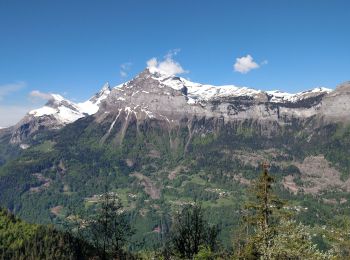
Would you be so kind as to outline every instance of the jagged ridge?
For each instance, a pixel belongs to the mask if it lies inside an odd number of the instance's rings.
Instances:
[[[121,114],[125,113],[125,118],[129,118],[130,113],[139,120],[152,119],[164,120],[171,124],[176,124],[183,118],[201,117],[212,118],[221,118],[226,121],[244,120],[249,119],[265,122],[273,121],[282,124],[288,124],[293,118],[304,119],[316,116],[328,120],[349,120],[348,105],[344,100],[348,100],[350,96],[349,92],[350,84],[346,83],[334,91],[326,88],[318,88],[294,94],[277,91],[264,91],[243,87],[238,87],[233,85],[217,86],[195,83],[180,77],[166,74],[159,70],[147,68],[130,81],[112,88],[106,83],[100,91],[85,102],[77,103],[72,102],[56,94],[52,94],[52,99],[43,107],[29,112],[19,123],[12,127],[13,135],[10,142],[18,143],[43,128],[56,129],[73,122],[85,116],[94,115],[97,122],[103,121],[107,114],[113,115],[116,121]]]

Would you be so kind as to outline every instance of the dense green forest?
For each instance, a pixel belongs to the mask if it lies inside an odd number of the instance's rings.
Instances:
[[[106,193],[117,196],[123,210],[123,221],[130,226],[122,251],[134,256],[167,252],[169,236],[179,217],[173,217],[195,202],[200,203],[201,213],[205,223],[205,233],[217,230],[215,247],[205,243],[199,247],[202,254],[210,253],[223,257],[242,251],[246,241],[236,241],[248,232],[242,216],[249,211],[246,205],[251,199],[253,182],[261,172],[261,162],[270,161],[269,173],[274,178],[273,193],[282,201],[289,202],[284,206],[293,217],[276,220],[283,230],[295,229],[312,238],[310,243],[322,254],[331,254],[330,249],[340,251],[340,240],[349,240],[343,230],[347,229],[350,210],[350,195],[347,189],[349,174],[349,126],[338,124],[323,126],[310,133],[312,122],[305,126],[298,123],[282,127],[271,136],[261,135],[262,127],[248,120],[238,124],[227,124],[208,132],[200,129],[214,129],[213,122],[202,120],[192,123],[190,132],[186,122],[177,128],[164,130],[158,122],[147,122],[142,125],[131,122],[122,141],[114,139],[122,125],[117,121],[108,140],[102,138],[109,127],[109,122],[96,124],[90,116],[56,131],[41,132],[30,142],[30,148],[23,150],[7,144],[5,136],[0,146],[1,163],[0,172],[0,205],[28,223],[51,225],[61,235],[67,231],[75,238],[87,242],[87,247],[96,247],[85,233],[83,237],[80,229],[81,221],[89,221],[101,207],[101,200]],[[330,179],[322,179],[324,168],[331,173]],[[315,168],[310,158],[321,162],[322,168]],[[249,223],[248,234],[258,227]],[[292,186],[286,181],[289,177],[292,181]],[[332,232],[340,235],[331,238]],[[296,189],[290,191],[289,186]]]
[[[52,225],[48,226],[27,223],[21,220],[8,211],[1,208],[0,213],[0,253],[1,259],[83,259],[87,259],[93,256],[93,248],[86,242],[75,237],[66,231],[57,231]]]
[[[295,213],[288,205],[288,201],[282,200],[274,191],[274,178],[269,173],[265,163],[262,174],[254,180],[250,189],[249,198],[241,209],[240,232],[231,232],[232,246],[230,251],[220,243],[219,235],[222,231],[218,225],[210,224],[201,203],[196,201],[185,205],[177,212],[172,215],[173,222],[167,231],[163,232],[158,247],[151,250],[130,251],[134,229],[117,195],[112,192],[106,192],[99,198],[98,207],[83,218],[78,216],[70,221],[69,229],[59,230],[50,225],[29,224],[16,217],[7,210],[1,209],[0,214],[0,252],[2,259],[346,259],[350,257],[350,218],[344,218],[330,229],[326,229],[322,226],[307,226],[295,220]]]

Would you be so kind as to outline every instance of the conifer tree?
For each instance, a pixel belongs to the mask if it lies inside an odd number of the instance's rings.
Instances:
[[[100,208],[98,209],[97,214],[90,219],[87,228],[88,235],[92,240],[93,244],[97,250],[101,259],[108,259],[113,258],[118,259],[122,259],[126,258],[124,248],[125,244],[133,233],[133,231],[127,218],[122,208],[122,204],[114,193],[110,193],[106,192],[102,197]]]
[[[174,247],[175,251],[181,258],[188,259],[192,259],[200,250],[202,246],[206,247],[213,251],[216,249],[219,230],[217,226],[211,226],[205,221],[204,216],[204,212],[200,204],[196,203],[193,205],[186,205],[179,213],[175,215],[174,222],[171,232],[171,241]]]
[[[274,179],[268,172],[269,164],[263,163],[263,171],[261,175],[252,186],[251,194],[255,197],[246,205],[244,214],[245,230],[245,235],[244,239],[239,239],[236,243],[236,258],[241,259],[259,259],[263,260],[294,259],[299,260],[306,259],[316,259],[314,260],[333,259],[330,252],[324,253],[318,250],[312,239],[310,228],[300,223],[298,224],[294,221],[290,219],[291,214],[284,209],[284,203],[273,192],[273,186]]]
[[[253,196],[252,200],[247,203],[245,207],[245,213],[244,220],[246,228],[246,237],[245,241],[239,241],[244,244],[243,249],[240,253],[243,258],[253,259],[257,258],[270,259],[269,253],[269,249],[272,245],[271,242],[275,233],[275,229],[278,218],[280,214],[278,211],[282,209],[284,203],[272,192],[272,185],[275,179],[268,173],[269,164],[265,162],[262,166],[263,170],[261,175],[252,185],[251,193]]]

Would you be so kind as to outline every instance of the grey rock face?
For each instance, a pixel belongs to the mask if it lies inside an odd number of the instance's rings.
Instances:
[[[94,104],[98,103],[100,99],[104,97],[104,96],[109,94],[111,90],[111,88],[108,82],[107,82],[98,93],[97,93],[92,97],[88,100]]]
[[[11,136],[10,143],[15,144],[19,144],[35,134],[36,133],[45,129],[58,129],[64,126],[64,124],[58,121],[57,121],[55,117],[51,115],[39,117],[35,117],[30,115],[27,115],[18,123],[13,127],[12,126],[13,131]]]
[[[96,122],[110,121],[109,133],[120,120],[124,132],[130,120],[136,120],[139,124],[147,120],[157,120],[170,127],[178,126],[181,122],[204,119],[222,124],[242,122],[248,120],[252,121],[263,126],[267,135],[278,126],[289,125],[296,120],[302,122],[311,119],[316,120],[318,125],[327,122],[350,122],[350,82],[340,85],[334,92],[328,89],[320,88],[295,94],[284,93],[277,91],[263,91],[246,88],[240,88],[233,86],[213,86],[194,83],[179,77],[166,75],[162,72],[146,69],[133,79],[119,86],[111,89],[107,83],[101,91],[84,103],[75,104],[66,100],[50,100],[45,107],[56,109],[58,113],[45,114],[41,115],[30,113],[13,128],[12,143],[19,143],[42,129],[57,129],[82,117],[93,114]],[[59,116],[59,107],[64,107],[64,111],[69,111],[68,119]]]
[[[169,120],[178,120],[186,115],[188,112],[195,113],[196,108],[188,105],[186,98],[181,92],[170,87],[164,85],[159,81],[154,78],[147,71],[143,71],[139,76],[123,85],[122,87],[113,89],[109,96],[105,101],[105,104],[98,114],[107,112],[120,111],[122,110],[127,113],[132,113],[141,118],[153,118]]]
[[[320,108],[320,115],[324,116],[327,121],[334,122],[350,122],[350,82],[347,82],[340,85],[332,92],[327,95],[323,98],[321,107]]]
[[[117,88],[113,89],[100,110],[96,115],[97,118],[103,117],[103,114],[110,113],[118,114],[119,113],[133,114],[137,119],[155,118],[159,120],[164,120],[174,124],[184,118],[221,118],[225,121],[231,121],[254,120],[262,123],[277,122],[280,124],[287,124],[296,118],[302,120],[313,117],[324,117],[336,119],[342,118],[349,114],[343,108],[339,112],[338,104],[340,100],[344,106],[348,106],[345,101],[350,99],[343,94],[345,90],[329,92],[328,90],[320,89],[300,93],[286,100],[272,93],[265,92],[246,89],[238,94],[218,95],[213,95],[205,97],[199,95],[195,96],[194,92],[200,92],[202,87],[205,91],[206,85],[199,85],[193,86],[192,83],[178,77],[161,75],[162,74],[152,73],[146,69],[134,79]]]

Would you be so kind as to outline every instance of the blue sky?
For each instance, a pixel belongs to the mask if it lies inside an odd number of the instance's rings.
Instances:
[[[319,86],[333,88],[339,83],[350,80],[350,1],[332,0],[296,0],[292,1],[280,0],[271,1],[265,0],[226,1],[184,0],[172,1],[162,0],[94,1],[90,0],[80,1],[35,1],[0,0],[0,127],[14,123],[29,109],[40,106],[45,100],[29,96],[35,90],[41,93],[59,93],[72,100],[77,101],[85,100],[100,89],[106,81],[116,85],[131,78],[146,67],[146,62],[154,56],[161,60],[169,51],[180,50],[172,58],[187,72],[183,76],[197,82],[213,84],[232,84],[266,90],[278,89],[290,92],[296,92]],[[234,64],[242,57],[238,65],[234,70]]]

